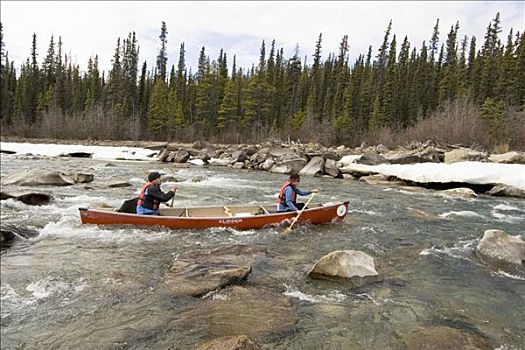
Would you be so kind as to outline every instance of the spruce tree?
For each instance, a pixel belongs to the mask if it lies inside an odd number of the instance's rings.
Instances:
[[[157,57],[156,66],[156,78],[161,78],[159,79],[166,80],[167,64],[167,33],[168,35],[166,24],[163,20],[162,22],[161,31],[159,38],[161,42],[161,46]]]

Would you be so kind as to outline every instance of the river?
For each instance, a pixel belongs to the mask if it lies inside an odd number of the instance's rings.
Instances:
[[[9,199],[1,202],[2,224],[15,224],[37,229],[38,237],[17,241],[1,251],[1,349],[191,349],[198,344],[222,335],[220,329],[201,318],[194,318],[186,311],[197,308],[202,298],[173,298],[164,284],[164,274],[178,254],[191,250],[241,244],[265,246],[268,252],[268,260],[256,265],[244,285],[267,288],[288,298],[298,321],[293,326],[278,332],[267,332],[251,336],[266,349],[405,349],[407,336],[413,329],[446,326],[482,337],[497,349],[522,349],[525,342],[525,278],[493,271],[475,258],[473,250],[486,229],[501,229],[512,235],[523,234],[525,226],[525,200],[484,196],[469,200],[444,197],[435,191],[412,192],[400,187],[373,186],[355,181],[326,178],[301,178],[300,188],[320,188],[318,199],[323,202],[350,200],[348,216],[343,223],[318,226],[300,226],[284,238],[273,228],[241,232],[229,229],[189,230],[171,231],[160,228],[145,229],[81,225],[77,208],[104,203],[115,207],[138,191],[149,171],[157,170],[180,179],[176,206],[222,205],[255,202],[273,203],[285,175],[218,167],[191,166],[187,168],[177,168],[165,163],[138,161],[116,161],[70,158],[25,159],[2,154],[2,182],[21,171],[35,168],[94,173],[95,182],[64,187],[32,187],[2,186],[5,192],[25,190],[51,193],[55,200],[46,206],[31,206]],[[305,273],[319,258],[333,250],[360,249],[374,257],[386,281],[353,290],[344,283],[310,280]],[[105,188],[106,183],[128,180],[133,186],[122,188]],[[189,181],[197,174],[207,178],[199,183]]]

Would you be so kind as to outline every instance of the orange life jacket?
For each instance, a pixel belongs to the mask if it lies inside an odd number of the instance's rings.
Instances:
[[[148,188],[154,185],[154,183],[150,182],[148,182],[148,183],[144,185],[140,192],[138,202],[137,200],[137,205],[142,205],[144,201],[145,193]],[[157,210],[159,206],[159,203],[155,200],[153,200],[153,210]]]
[[[286,180],[282,187],[281,187],[279,195],[277,199],[277,204],[281,204],[282,202],[286,207],[286,203],[284,198],[284,194],[286,187],[291,186],[291,184],[290,180]],[[292,189],[292,201],[295,205],[297,194]]]

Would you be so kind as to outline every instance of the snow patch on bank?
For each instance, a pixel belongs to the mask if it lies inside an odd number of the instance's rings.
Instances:
[[[381,164],[377,165],[349,164],[341,169],[344,172],[357,171],[379,173],[389,176],[394,176],[401,179],[419,183],[449,183],[454,182],[484,185],[485,184],[502,184],[525,189],[525,165],[521,164],[506,164],[475,162],[459,162],[451,164],[439,163],[397,164]]]
[[[91,153],[93,159],[110,160],[122,159],[125,160],[152,160],[154,155],[158,153],[158,151],[143,148],[131,147],[99,146],[72,145],[62,144],[43,144],[21,143],[16,143],[0,142],[0,149],[16,152],[16,154],[30,154],[43,156],[56,157],[62,155],[76,152]]]

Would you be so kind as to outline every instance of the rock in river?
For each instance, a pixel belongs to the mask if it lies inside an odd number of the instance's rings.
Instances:
[[[374,259],[364,252],[355,250],[342,250],[332,252],[322,257],[312,268],[308,273],[309,277],[319,279],[331,279],[344,278],[349,279],[354,287],[360,287],[368,284],[382,281],[383,279],[378,273],[375,268]]]
[[[268,289],[251,287],[247,288],[239,286],[230,286],[216,295],[210,300],[206,300],[195,307],[181,313],[177,316],[183,327],[191,328],[192,332],[199,332],[199,327],[205,327],[205,331],[212,336],[229,336],[243,334],[255,337],[267,332],[276,332],[294,325],[298,319],[288,298],[280,293]]]
[[[3,192],[0,192],[0,200],[12,198],[12,199],[17,200],[29,205],[41,205],[48,204],[52,200],[52,196],[48,194],[44,193],[36,193],[32,192],[19,194],[11,194]]]
[[[265,248],[255,246],[238,245],[223,247],[212,250],[200,250],[187,252],[176,258],[173,264],[167,272],[165,276],[165,282],[174,296],[180,296],[185,295],[194,296],[200,296],[216,289],[221,288],[230,284],[238,283],[246,278],[251,271],[253,261],[257,255],[266,253]]]
[[[226,336],[217,338],[200,345],[195,350],[259,350],[262,348],[249,337],[242,335],[237,336]]]
[[[503,268],[508,264],[519,265],[523,266],[525,263],[525,242],[518,236],[512,236],[501,230],[486,230],[483,237],[480,241],[475,250],[477,256],[486,263],[498,269]]]

